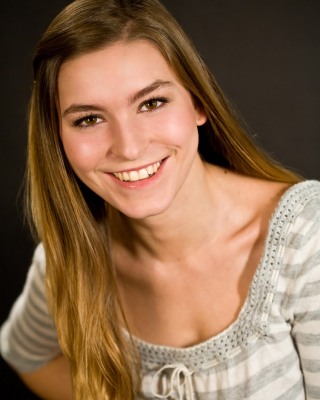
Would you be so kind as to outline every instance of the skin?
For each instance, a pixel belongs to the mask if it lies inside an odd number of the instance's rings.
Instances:
[[[72,400],[72,393],[69,369],[67,362],[63,356],[60,356],[49,363],[45,366],[31,373],[19,374],[23,382],[36,394],[42,399],[49,400]]]
[[[197,127],[207,120],[201,109],[195,107],[190,95],[181,84],[158,50],[145,40],[132,43],[121,42],[71,60],[62,67],[59,79],[59,93],[62,141],[68,159],[79,178],[112,206],[111,219],[113,247],[123,304],[132,330],[138,336],[150,342],[174,346],[188,346],[208,338],[229,326],[236,318],[244,301],[262,251],[268,220],[285,186],[239,176],[203,162],[197,152],[198,138]],[[113,172],[136,171],[159,160],[164,160],[158,172],[151,178],[133,182],[121,182],[113,176]],[[156,82],[167,82],[152,90],[147,90]]]
[[[110,204],[130,218],[143,219],[153,215],[161,214],[176,202],[180,202],[187,196],[188,185],[185,181],[190,177],[193,181],[201,172],[202,166],[197,150],[198,141],[197,126],[205,122],[206,118],[202,111],[195,108],[189,94],[175,77],[158,51],[147,42],[136,42],[132,44],[118,44],[71,60],[62,67],[59,79],[60,107],[62,117],[61,134],[63,145],[70,163],[81,180]],[[120,185],[111,172],[140,170],[161,160],[165,160],[159,173],[151,179]],[[135,99],[140,91],[149,87],[156,82],[167,82],[149,93]],[[152,98],[166,98],[166,101],[155,100],[150,112],[147,103]],[[74,126],[74,120],[87,117],[80,126]],[[76,111],[74,105],[81,106],[82,111]]]
[[[121,42],[67,61],[61,68],[58,84],[61,121],[61,138],[67,158],[79,178],[110,205],[111,239],[121,298],[130,328],[135,335],[149,342],[171,346],[186,347],[207,339],[227,328],[237,317],[243,304],[263,250],[269,219],[287,185],[245,177],[203,162],[198,153],[198,127],[207,121],[204,112],[195,106],[192,99],[156,48],[145,40],[129,43]],[[23,376],[39,392],[42,381],[52,391],[57,371],[52,372],[57,365],[58,373],[64,375],[64,394],[52,392],[46,399],[71,399],[67,366],[63,359],[61,364],[49,365],[39,371]],[[160,168],[149,178],[125,182],[117,178],[162,161]]]

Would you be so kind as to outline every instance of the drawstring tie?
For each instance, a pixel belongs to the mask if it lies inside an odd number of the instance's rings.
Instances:
[[[153,377],[152,382],[152,395],[157,398],[162,399],[169,398],[169,396],[173,396],[175,392],[175,388],[177,388],[177,392],[179,396],[179,400],[183,400],[183,388],[185,387],[186,400],[194,400],[192,380],[191,377],[193,373],[186,366],[182,364],[177,363],[173,364],[166,365],[161,368],[157,372]],[[165,371],[170,371],[168,370],[172,370],[170,381],[170,385],[168,389],[166,384],[161,394],[159,394],[156,387],[158,378],[160,379],[160,375]]]

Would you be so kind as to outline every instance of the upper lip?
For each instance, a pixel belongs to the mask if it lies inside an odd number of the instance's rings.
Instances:
[[[116,173],[121,173],[125,172],[138,171],[142,169],[146,168],[152,165],[157,163],[158,162],[162,163],[163,160],[164,162],[164,157],[163,159],[159,159],[156,161],[151,162],[138,167],[130,168],[122,170],[119,170],[111,172],[109,172],[113,174]]]

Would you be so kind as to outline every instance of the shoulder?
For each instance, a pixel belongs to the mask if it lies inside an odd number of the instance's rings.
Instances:
[[[286,301],[287,313],[291,312],[292,318],[298,319],[300,322],[305,318],[312,320],[315,315],[319,315],[320,293],[319,294],[320,276],[320,182],[316,181],[305,181],[294,186],[288,194],[287,210],[283,207],[284,212],[287,212],[288,216],[292,221],[288,226],[287,232],[285,232],[283,267],[282,275],[283,281],[287,281],[287,303]]]
[[[302,248],[304,244],[311,241],[312,239],[320,237],[320,182],[315,180],[307,180],[292,186],[285,194],[281,200],[278,208],[279,210],[279,217],[283,219],[287,222],[288,228],[286,243],[287,246],[295,248]],[[319,246],[320,248],[320,242],[318,239]],[[283,225],[286,229],[286,224]]]
[[[35,274],[44,279],[46,271],[46,260],[44,247],[42,242],[40,242],[35,248],[33,254],[29,271],[29,274]]]
[[[286,192],[283,197],[283,201],[287,202],[298,210],[304,208],[309,208],[307,209],[313,208],[315,212],[317,208],[317,204],[319,204],[320,198],[320,181],[316,180],[306,180],[298,183],[290,187]]]
[[[293,186],[284,194],[274,215],[274,234],[279,236],[279,246],[282,250],[283,254],[283,266],[285,271],[290,275],[292,279],[311,273],[318,273],[320,269],[315,267],[320,265],[320,182],[313,180],[307,180]]]
[[[32,258],[28,273],[27,279],[25,285],[25,290],[28,289],[37,297],[38,301],[41,300],[41,302],[45,301],[46,295],[45,296],[46,288],[45,282],[46,268],[46,264],[45,251],[42,243],[39,243],[35,248]]]

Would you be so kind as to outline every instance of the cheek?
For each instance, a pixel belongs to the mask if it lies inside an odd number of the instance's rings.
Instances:
[[[173,143],[179,147],[189,145],[193,145],[191,144],[198,140],[198,129],[193,109],[186,107],[166,116],[168,117],[165,120],[165,125],[168,136]],[[163,130],[163,123],[162,128]]]
[[[62,141],[65,153],[70,164],[75,171],[88,171],[93,168],[94,168],[98,160],[101,159],[101,147],[91,141],[78,137],[76,138],[65,135],[66,136],[62,136]]]

